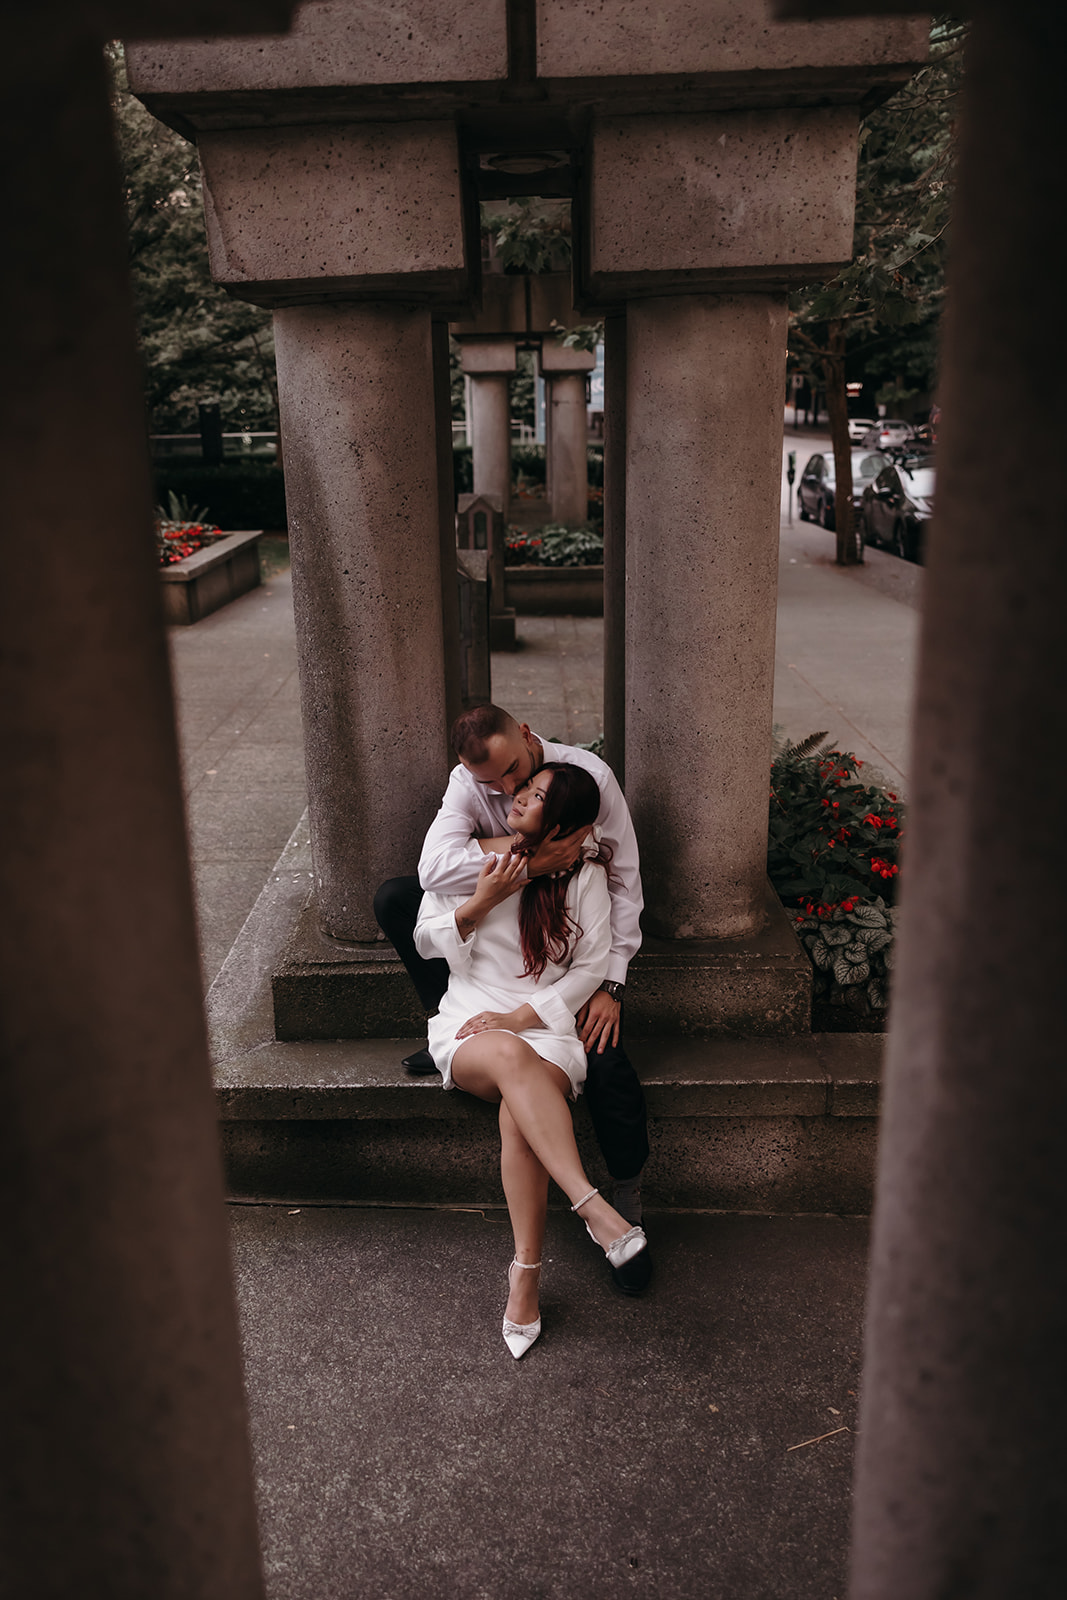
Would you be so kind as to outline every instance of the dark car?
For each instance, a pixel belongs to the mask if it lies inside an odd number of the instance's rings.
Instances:
[[[929,520],[932,515],[935,485],[935,459],[933,455],[910,455],[895,463],[887,462],[865,489],[859,503],[857,520],[863,542],[880,545],[909,560],[918,562],[922,560]]]
[[[819,453],[810,457],[800,478],[797,491],[799,516],[803,521],[815,521],[831,531],[836,527],[834,511],[836,481],[834,456],[829,453]],[[880,451],[852,450],[851,455],[853,478],[853,495],[857,502],[866,485],[871,482],[888,462],[887,456]]]

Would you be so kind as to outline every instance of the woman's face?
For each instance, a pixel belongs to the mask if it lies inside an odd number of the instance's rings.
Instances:
[[[542,811],[554,775],[549,772],[538,774],[515,792],[507,819],[507,825],[511,830],[528,838],[538,837],[542,830]]]

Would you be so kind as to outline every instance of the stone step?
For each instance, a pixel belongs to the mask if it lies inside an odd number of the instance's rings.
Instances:
[[[646,1090],[652,1151],[644,1178],[645,1205],[770,1212],[865,1213],[871,1205],[882,1038],[868,1035],[808,1035],[785,1039],[719,1040],[632,1038],[626,1044]],[[442,1091],[439,1079],[410,1079],[399,1064],[419,1039],[270,1042],[216,1063],[216,1083],[228,1185],[234,1197],[396,1203],[499,1205],[501,1201],[495,1108],[458,1093]],[[609,1182],[581,1100],[574,1114],[580,1148],[593,1181]]]
[[[808,1032],[811,1018],[812,969],[792,930],[792,923],[768,883],[764,929],[748,939],[670,941],[646,936],[641,949],[629,966],[626,990],[627,1032],[707,1037],[786,1036]],[[345,944],[322,933],[312,891],[309,887],[291,922],[287,938],[271,974],[274,1032],[280,1040],[368,1039],[406,1034],[423,1027],[423,1012],[406,971],[389,943]]]
[[[311,889],[306,821],[301,821],[208,995],[208,1018],[228,1183],[233,1194],[244,1198],[464,1205],[501,1205],[495,1110],[456,1092],[444,1093],[437,1079],[408,1079],[400,1059],[425,1041],[408,1030],[378,1028],[376,1037],[278,1040],[271,986]],[[628,1018],[627,1047],[647,1091],[652,1151],[644,1179],[649,1206],[776,1212],[863,1213],[871,1206],[881,1036],[802,1032],[794,997],[790,1030],[766,1031],[778,1014],[755,1016],[756,1036],[703,1038],[642,1030]],[[659,971],[656,1006],[665,1012],[700,980],[699,969],[674,966],[672,954],[650,952],[651,972]],[[609,1181],[581,1100],[574,1115],[579,1142],[593,1182]],[[744,961],[774,972],[774,930],[769,955],[718,952],[725,987],[744,975]],[[708,1003],[706,993],[688,1001],[690,1018]]]

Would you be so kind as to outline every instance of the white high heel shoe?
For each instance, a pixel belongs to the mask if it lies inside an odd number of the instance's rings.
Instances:
[[[510,1352],[515,1359],[520,1359],[528,1350],[540,1335],[542,1326],[540,1316],[535,1322],[524,1325],[517,1324],[504,1317],[502,1330],[503,1338]],[[511,1271],[515,1266],[525,1270],[540,1270],[541,1262],[535,1264],[519,1262],[516,1257],[510,1265],[508,1271],[509,1290],[511,1285]]]
[[[600,1244],[587,1222],[582,1218],[590,1237],[604,1252],[612,1267],[619,1268],[639,1254],[647,1245],[647,1237],[640,1226],[632,1227],[605,1247]],[[578,1213],[581,1207],[600,1192],[597,1188],[593,1188],[571,1207],[572,1212]]]

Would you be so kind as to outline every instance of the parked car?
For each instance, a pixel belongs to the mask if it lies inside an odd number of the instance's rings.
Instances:
[[[862,542],[880,545],[909,560],[919,562],[923,557],[929,520],[933,511],[935,484],[935,458],[928,454],[915,454],[895,463],[887,461],[873,480],[868,483],[857,506],[857,521]]]
[[[912,425],[900,419],[883,419],[872,427],[862,441],[866,447],[876,449],[897,448],[909,445],[915,433]]]
[[[835,528],[835,462],[832,454],[819,453],[810,457],[799,480],[797,492],[799,518],[804,521],[815,521],[831,531]],[[867,484],[871,482],[888,462],[888,457],[879,451],[855,450],[851,454],[853,478],[853,496],[857,503]]]
[[[848,431],[850,440],[853,444],[861,445],[868,434],[879,426],[875,418],[848,418]]]

